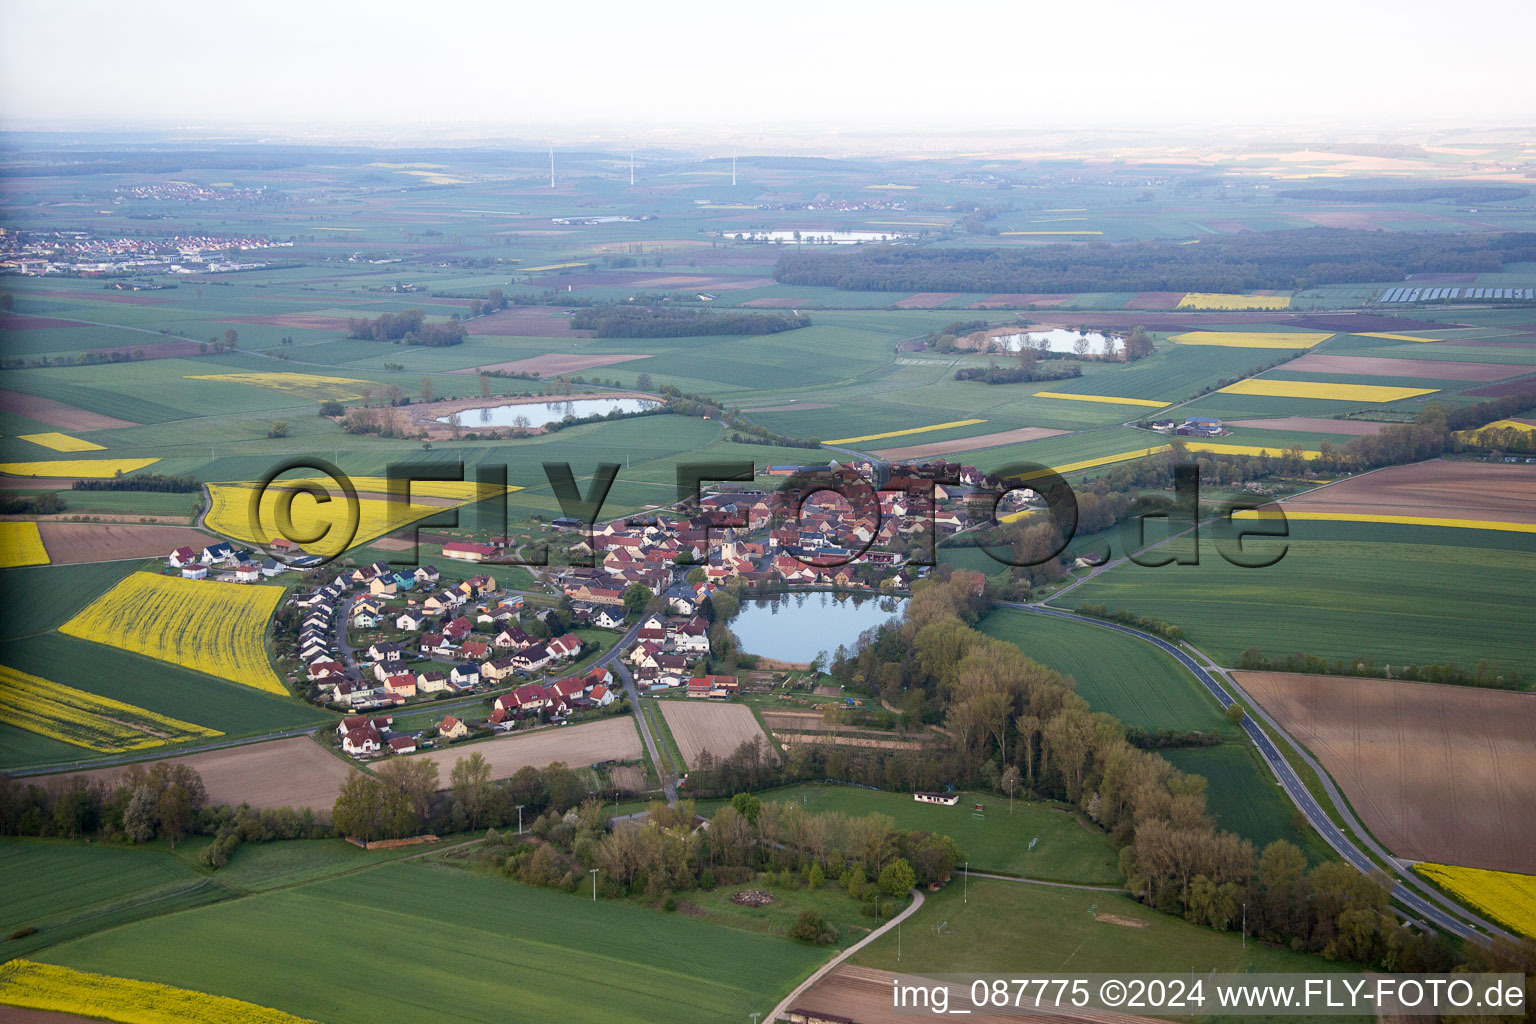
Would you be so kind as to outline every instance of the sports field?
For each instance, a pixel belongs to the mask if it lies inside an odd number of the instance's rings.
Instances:
[[[773,790],[758,794],[762,800],[797,804],[812,812],[836,811],[853,817],[877,812],[891,816],[899,829],[932,831],[951,836],[971,863],[971,870],[1083,884],[1115,886],[1121,882],[1117,853],[1104,832],[1084,819],[1075,807],[1015,799],[1010,813],[1007,795],[966,792],[954,807],[916,802],[910,793],[895,793],[848,785],[820,784]]]

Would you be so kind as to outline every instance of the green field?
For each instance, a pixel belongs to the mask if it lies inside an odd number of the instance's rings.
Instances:
[[[1127,896],[1003,881],[973,880],[966,895],[954,884],[928,897],[928,902],[904,924],[898,963],[897,936],[889,932],[853,956],[852,963],[881,970],[914,974],[991,974],[1096,972],[1137,973],[1277,972],[1343,973],[1354,967],[1250,940],[1245,945],[1238,931],[1219,932],[1153,911]]]
[[[1207,809],[1220,828],[1238,833],[1260,848],[1277,839],[1290,841],[1302,849],[1313,863],[1336,856],[1305,822],[1251,744],[1225,743],[1215,747],[1174,749],[1161,752],[1170,762],[1183,771],[1207,778]]]
[[[215,992],[334,1024],[372,1024],[383,1005],[447,1022],[621,1021],[744,1019],[753,1011],[764,1012],[827,955],[825,951],[772,937],[621,904],[519,885],[439,864],[399,863],[373,868],[366,873],[274,891],[138,923],[48,949],[33,958],[86,970]],[[372,970],[314,970],[365,937],[401,951],[391,956],[384,984]],[[602,978],[602,984],[533,984],[529,972],[535,964],[568,978]]]
[[[1181,625],[1189,641],[1230,667],[1249,646],[1277,655],[1301,652],[1335,658],[1367,657],[1393,666],[1453,662],[1470,669],[1484,657],[1529,678],[1536,669],[1536,650],[1529,642],[1529,582],[1536,558],[1525,535],[1437,528],[1417,528],[1410,542],[1394,543],[1361,538],[1390,536],[1401,528],[1372,524],[1368,535],[1348,524],[1292,523],[1288,554],[1268,568],[1242,569],[1221,559],[1210,536],[1201,537],[1201,564],[1150,569],[1125,562],[1072,591],[1067,604],[1100,603]]]
[[[797,802],[810,812],[835,811],[850,815],[888,814],[900,829],[932,831],[951,836],[969,859],[972,870],[1092,885],[1119,885],[1118,855],[1107,836],[1068,806],[1015,799],[1010,815],[1008,797],[981,793],[963,793],[956,807],[917,803],[910,794],[870,790],[861,787],[828,784],[796,786],[757,794],[765,801]],[[973,815],[973,804],[985,804],[982,818]],[[1038,840],[1033,850],[1028,848],[1032,840]]]
[[[1004,608],[995,610],[979,624],[984,632],[1014,644],[1031,658],[1076,680],[1076,691],[1097,711],[1108,712],[1127,724],[1150,730],[1205,731],[1236,739],[1241,730],[1226,723],[1213,699],[1191,674],[1168,655],[1134,637],[1094,625]]]

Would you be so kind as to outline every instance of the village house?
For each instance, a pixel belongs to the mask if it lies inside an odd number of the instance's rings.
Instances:
[[[407,672],[386,677],[384,687],[387,694],[394,697],[405,698],[411,698],[417,696],[417,684],[415,675]]]
[[[419,613],[411,611],[405,611],[395,619],[395,629],[403,631],[416,631],[421,629],[425,623],[425,618]]]
[[[465,662],[454,666],[450,672],[449,677],[452,682],[462,687],[472,687],[478,685],[481,677],[480,667],[473,663]]]
[[[451,741],[464,738],[469,732],[467,725],[462,721],[452,716],[445,716],[438,727],[438,735],[445,740]]]
[[[388,743],[391,753],[398,754],[409,754],[417,751],[417,742],[414,737],[406,736],[397,736],[389,738]]]
[[[517,671],[511,656],[483,661],[480,666],[481,679],[498,682],[512,675]]]
[[[447,675],[443,672],[438,670],[431,670],[417,673],[417,693],[430,694],[445,692],[448,687]]]
[[[174,568],[180,568],[196,561],[198,553],[188,546],[182,546],[172,551],[167,560],[169,565]]]
[[[206,579],[208,572],[207,566],[198,564],[200,565],[186,565],[181,568],[180,573],[183,578],[198,580],[202,579]]]

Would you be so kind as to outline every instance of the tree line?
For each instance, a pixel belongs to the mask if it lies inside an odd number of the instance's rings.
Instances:
[[[685,308],[606,304],[579,309],[568,322],[573,329],[591,330],[602,338],[657,338],[732,335],[765,335],[793,330],[812,325],[809,316],[744,312],[708,312]]]
[[[1499,272],[1506,263],[1536,260],[1536,233],[1395,233],[1350,229],[1316,228],[1291,231],[1246,232],[1231,236],[1202,238],[1197,246],[1168,241],[1060,243],[1019,249],[940,249],[890,245],[857,246],[841,252],[818,249],[783,254],[772,274],[777,283],[858,291],[1054,292],[1153,291],[1243,292],[1258,289],[1301,289],[1324,284],[1399,280],[1419,272]]]
[[[1330,658],[1299,652],[1283,655],[1268,655],[1256,648],[1247,648],[1240,655],[1239,668],[1258,671],[1278,671],[1313,674],[1344,675],[1520,690],[1524,689],[1524,679],[1519,671],[1503,669],[1497,661],[1481,658],[1473,669],[1452,663],[1396,666],[1378,662],[1372,657]]]
[[[373,320],[362,318],[348,318],[348,338],[359,340],[401,342],[405,344],[432,347],[446,347],[461,344],[467,334],[465,326],[456,318],[441,324],[427,323],[424,309],[417,307],[393,314],[386,313]]]
[[[175,476],[155,473],[97,479],[81,479],[73,482],[70,489],[80,491],[135,491],[169,493],[190,493],[198,491],[202,485],[193,475]]]

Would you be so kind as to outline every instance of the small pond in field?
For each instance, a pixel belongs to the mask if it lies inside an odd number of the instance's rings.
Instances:
[[[451,424],[456,420],[461,427],[520,427],[537,428],[560,421],[569,415],[579,419],[618,412],[626,414],[642,412],[657,407],[660,403],[641,399],[627,398],[584,398],[565,401],[512,404],[475,409],[464,410],[450,416],[437,418],[440,423]]]
[[[1008,352],[1018,352],[1026,345],[1042,351],[1066,354],[1076,353],[1079,339],[1086,340],[1087,347],[1084,355],[1101,356],[1110,354],[1112,343],[1116,352],[1124,345],[1121,337],[1095,332],[1081,332],[1059,328],[1048,331],[1032,332],[996,336],[995,340]]]
[[[808,662],[824,650],[830,657],[839,645],[853,646],[861,633],[903,613],[907,601],[905,597],[819,592],[784,594],[744,601],[738,614],[729,624],[747,653],[789,662]]]

